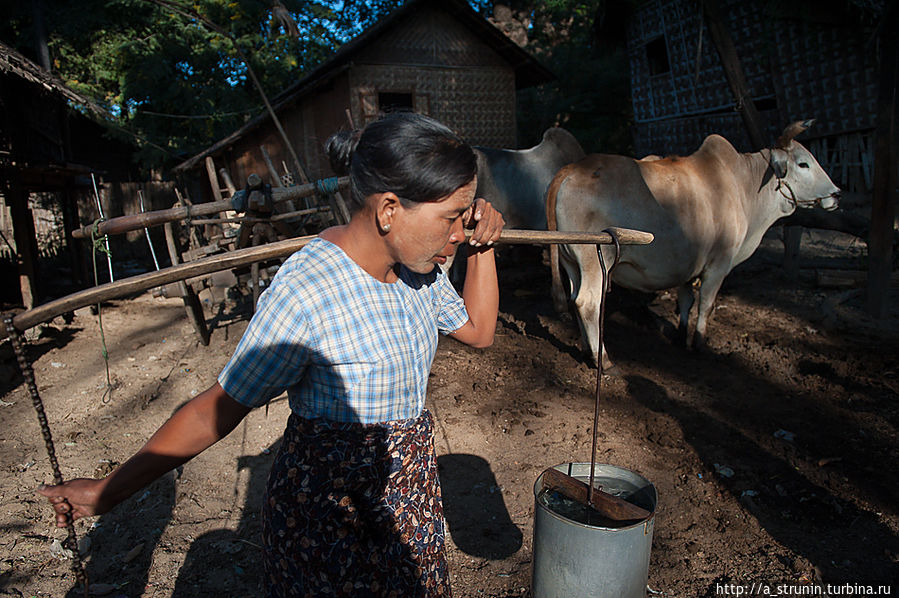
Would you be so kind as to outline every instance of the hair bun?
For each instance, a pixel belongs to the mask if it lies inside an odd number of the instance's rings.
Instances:
[[[352,157],[358,145],[362,133],[361,129],[352,131],[342,131],[334,134],[329,137],[325,144],[325,152],[328,157],[333,171],[338,175],[346,175],[349,171]]]

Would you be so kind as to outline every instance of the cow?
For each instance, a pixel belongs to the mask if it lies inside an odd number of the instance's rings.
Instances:
[[[545,192],[555,173],[562,167],[581,160],[586,154],[574,136],[563,128],[553,127],[546,130],[539,144],[528,149],[520,150],[499,149],[475,146],[478,182],[476,196],[486,198],[504,216],[505,228],[541,230],[546,230]],[[446,271],[451,271],[454,261],[453,255],[441,267]],[[453,273],[453,279],[461,278],[457,268]]]
[[[515,150],[475,147],[478,167],[478,182],[476,196],[486,198],[503,216],[508,228],[546,230],[545,192],[554,175],[562,167],[585,158],[585,152],[571,133],[559,127],[554,127],[546,130],[540,143],[529,149]]]
[[[594,154],[557,172],[547,191],[546,208],[548,229],[601,231],[612,226],[642,230],[654,233],[654,242],[645,246],[623,246],[619,263],[610,277],[617,285],[647,293],[676,287],[679,316],[677,339],[686,342],[689,315],[694,302],[693,281],[700,280],[698,315],[693,338],[694,349],[705,347],[708,319],[725,276],[754,252],[766,230],[777,220],[800,208],[819,206],[827,210],[836,209],[840,192],[809,151],[793,138],[813,124],[814,120],[791,123],[770,149],[740,154],[724,137],[710,134],[693,155],[638,160],[622,156]],[[567,245],[551,249],[553,300],[560,312],[568,306],[560,278],[559,261],[565,268],[583,337],[593,359],[599,355],[605,369],[612,365],[598,338],[598,302],[605,281],[594,245]],[[614,249],[603,245],[604,264],[611,265]]]

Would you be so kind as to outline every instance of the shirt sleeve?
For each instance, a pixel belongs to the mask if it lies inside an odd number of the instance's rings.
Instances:
[[[438,268],[437,279],[431,286],[433,299],[438,312],[437,319],[438,330],[443,334],[448,334],[462,327],[470,319],[463,300],[456,291],[445,272]]]
[[[302,309],[302,304],[289,284],[270,287],[259,299],[257,310],[250,322],[233,355],[218,377],[218,381],[227,394],[246,407],[256,407],[264,404],[301,380],[307,369],[313,338],[307,318]]]

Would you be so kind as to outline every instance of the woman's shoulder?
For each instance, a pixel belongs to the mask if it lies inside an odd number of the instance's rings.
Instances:
[[[281,286],[289,288],[292,292],[299,293],[308,301],[321,297],[332,297],[341,295],[347,292],[353,293],[359,277],[357,271],[346,255],[340,248],[329,241],[317,237],[304,246],[301,250],[291,255],[281,266],[272,282],[272,287]]]

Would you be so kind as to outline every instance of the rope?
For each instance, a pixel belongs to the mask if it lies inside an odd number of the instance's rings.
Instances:
[[[36,412],[50,463],[55,485],[63,484],[63,480],[56,455],[51,432],[42,401],[37,388],[32,367],[25,354],[24,348],[19,331],[14,327],[12,314],[6,314],[4,318],[7,333],[17,358],[18,364],[27,388],[31,396],[33,406]],[[71,568],[78,582],[84,586],[84,593],[85,597],[89,596],[88,580],[80,554],[73,522],[71,506],[66,499],[65,502],[70,508],[66,514],[66,523],[67,537],[63,543],[63,547],[71,551],[73,555],[73,559]]]
[[[315,187],[318,193],[325,195],[334,195],[339,191],[338,180],[337,176],[331,178],[315,180]]]
[[[608,233],[611,237],[615,247],[614,260],[611,267],[607,268],[601,248],[598,244],[596,247],[603,276],[603,284],[600,295],[600,301],[598,321],[598,341],[599,347],[597,357],[597,371],[593,431],[587,500],[587,505],[592,505],[594,490],[596,455],[598,444],[598,432],[603,370],[602,355],[604,344],[604,329],[607,291],[611,288],[611,273],[619,263],[620,257],[620,243],[616,232],[611,229],[606,229],[602,232]]]
[[[104,219],[101,218],[94,221],[91,231],[92,247],[92,260],[95,286],[98,286],[97,257],[97,251],[106,253],[108,257],[112,257],[106,243],[107,239],[106,235],[99,236],[99,225]],[[101,345],[101,353],[104,359],[106,374],[106,388],[100,400],[106,405],[110,400],[113,387],[110,378],[108,352],[105,340],[105,333],[103,328],[101,303],[97,303],[97,308],[98,322],[100,331]]]

